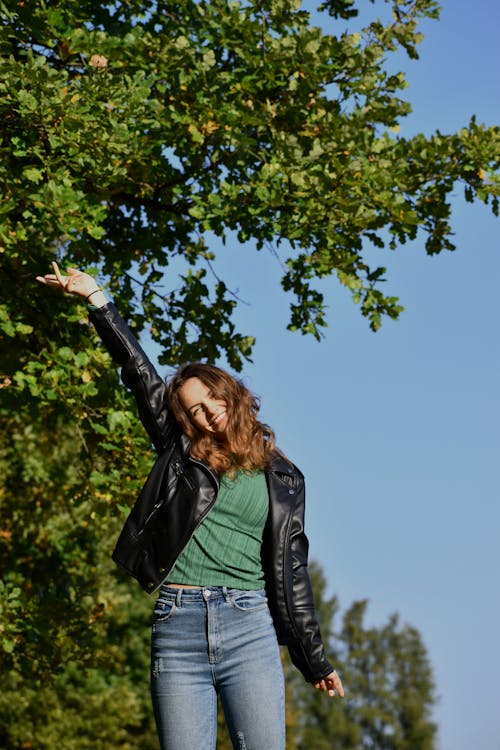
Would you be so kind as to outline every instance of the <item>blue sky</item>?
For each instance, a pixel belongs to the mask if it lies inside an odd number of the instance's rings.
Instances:
[[[281,447],[305,472],[307,483],[307,524],[312,556],[323,565],[331,592],[338,595],[343,610],[355,599],[369,598],[368,622],[382,625],[393,612],[420,630],[434,667],[439,699],[435,714],[439,727],[439,750],[500,750],[500,648],[499,644],[500,598],[498,580],[500,565],[500,397],[500,348],[498,335],[500,267],[500,223],[483,204],[465,204],[460,186],[454,196],[453,224],[457,251],[430,258],[425,255],[422,239],[400,248],[382,261],[388,268],[387,290],[399,296],[406,309],[398,322],[386,321],[379,333],[373,334],[346,292],[332,280],[322,285],[329,305],[328,326],[323,342],[287,332],[288,305],[279,287],[281,269],[273,255],[233,244],[218,248],[217,272],[249,304],[241,306],[236,319],[242,332],[257,336],[253,359],[244,369],[246,383],[262,398],[262,417],[274,427]],[[414,113],[402,122],[401,134],[452,132],[467,124],[472,114],[487,125],[500,124],[500,62],[498,48],[499,0],[444,0],[440,22],[425,22],[419,62],[398,56],[398,67],[406,72],[410,87],[406,92]]]
[[[323,286],[329,305],[329,327],[322,343],[284,331],[288,318],[287,303],[279,288],[280,267],[272,255],[233,245],[223,250],[217,270],[250,305],[242,306],[237,318],[242,331],[257,336],[253,365],[245,367],[245,380],[262,399],[262,415],[274,428],[283,449],[300,465],[308,481],[307,522],[312,554],[325,568],[331,592],[338,594],[343,610],[355,599],[369,598],[368,621],[381,625],[393,611],[420,630],[434,666],[439,700],[435,715],[440,727],[439,750],[500,750],[500,647],[498,643],[500,544],[499,400],[500,351],[498,333],[500,268],[499,243],[500,222],[481,204],[465,204],[457,187],[453,219],[457,252],[431,258],[425,255],[422,240],[403,247],[387,258],[389,289],[399,296],[407,309],[398,322],[388,321],[373,335],[346,293],[332,280]],[[415,112],[402,123],[402,134],[454,131],[467,124],[471,115],[488,124],[500,123],[500,71],[498,45],[500,6],[496,0],[445,0],[440,22],[426,22],[418,63],[399,58],[411,84],[406,94]]]

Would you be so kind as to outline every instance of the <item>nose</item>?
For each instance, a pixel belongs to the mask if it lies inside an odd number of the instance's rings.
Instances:
[[[220,402],[214,399],[208,399],[205,404],[205,411],[207,419],[210,422],[218,416],[223,408]]]
[[[225,402],[221,402],[220,400],[213,400],[211,406],[212,409],[214,413],[220,413],[225,407]]]

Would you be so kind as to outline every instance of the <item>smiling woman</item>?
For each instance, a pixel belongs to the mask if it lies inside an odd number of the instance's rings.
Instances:
[[[199,378],[193,377],[184,383],[184,385],[179,390],[180,401],[195,425],[205,432],[215,433],[223,435],[227,424],[227,403],[222,399],[216,398],[211,390]]]
[[[222,369],[210,364],[200,363],[190,363],[181,367],[170,382],[168,389],[168,401],[177,421],[191,441],[191,456],[207,461],[218,473],[234,472],[235,467],[248,470],[265,470],[276,450],[274,433],[271,428],[258,420],[259,400],[238,380]]]
[[[109,302],[91,275],[70,268],[64,277],[54,263],[54,273],[38,278],[40,282],[88,300],[90,317],[108,350],[122,369],[122,381],[133,392],[142,421],[159,456],[127,520],[113,552],[113,560],[138,580],[147,593],[160,592],[153,612],[151,674],[153,706],[162,750],[216,747],[217,699],[220,695],[233,746],[239,750],[285,750],[284,680],[278,644],[287,644],[292,660],[309,682],[330,696],[344,696],[341,680],[326,658],[307,571],[308,542],[304,532],[304,477],[276,446],[273,431],[258,420],[259,401],[244,385],[222,369],[201,362],[182,366],[168,385],[161,378],[114,305]]]

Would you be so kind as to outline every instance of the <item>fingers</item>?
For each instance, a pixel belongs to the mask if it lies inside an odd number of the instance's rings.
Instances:
[[[44,276],[38,276],[37,275],[36,280],[45,285],[52,286],[59,286],[59,281],[58,283],[57,279],[54,274],[47,274]]]
[[[58,287],[68,291],[68,284],[69,278],[62,275],[58,265],[54,260],[52,263],[54,274],[47,274],[43,276],[36,276],[36,280],[45,285],[49,286]],[[72,276],[79,273],[77,270],[68,268],[68,273]]]
[[[66,276],[62,274],[57,263],[53,260],[52,265],[54,273],[36,277],[39,282],[45,285],[58,288],[69,294],[86,298],[90,293],[95,293],[96,289],[96,280],[88,274],[77,269],[69,267],[66,272]]]
[[[333,694],[337,693],[340,697],[344,697],[344,692],[343,688],[342,683],[338,674],[335,670],[334,672],[326,678],[327,686],[328,684],[329,692],[333,690]]]
[[[334,695],[335,691],[342,699],[344,696],[344,690],[340,678],[336,672],[334,672],[334,676],[332,681],[333,685]]]
[[[344,690],[339,676],[337,672],[333,671],[330,675],[314,683],[314,687],[324,692],[328,692],[329,697],[333,697],[337,694],[340,698],[344,697]]]
[[[58,265],[55,261],[52,261],[52,266],[54,270],[56,279],[62,288],[65,288],[67,284],[63,278],[63,277],[60,272]]]
[[[52,262],[52,266],[55,273],[51,274],[47,274],[44,276],[37,276],[36,280],[43,284],[47,286],[58,287],[63,289],[67,289],[67,281],[62,275],[56,262]]]

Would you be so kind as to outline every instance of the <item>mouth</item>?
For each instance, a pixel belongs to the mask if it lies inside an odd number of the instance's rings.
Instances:
[[[227,416],[227,412],[224,410],[220,412],[210,421],[209,425],[212,427],[212,428],[218,426],[225,418]]]

